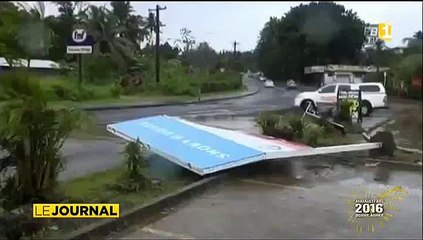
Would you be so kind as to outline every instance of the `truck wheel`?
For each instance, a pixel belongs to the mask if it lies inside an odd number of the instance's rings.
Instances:
[[[364,101],[362,106],[361,108],[361,112],[362,116],[367,116],[365,117],[369,116],[372,111],[372,107],[370,103],[368,101]]]
[[[313,105],[312,106],[311,110],[315,110],[315,105],[313,101],[311,100],[305,100],[301,103],[301,107],[302,107],[304,111],[306,110],[309,104]]]

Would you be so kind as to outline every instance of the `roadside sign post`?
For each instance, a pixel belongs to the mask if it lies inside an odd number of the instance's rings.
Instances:
[[[78,69],[79,87],[83,86],[82,85],[82,54],[91,54],[94,40],[93,42],[93,37],[89,35],[88,34],[85,29],[81,28],[76,28],[72,33],[72,34],[68,41],[67,48],[67,54],[77,54],[78,56]]]
[[[384,87],[386,87],[387,73],[386,71],[383,72],[384,80]]]
[[[78,73],[79,85],[81,88],[82,84],[82,55],[80,54],[78,54]]]
[[[362,95],[361,90],[338,90],[337,97],[337,111],[339,115],[341,104],[344,101],[348,101],[353,102],[351,103],[349,111],[352,118],[352,119],[357,121],[357,123],[362,123],[362,115],[361,111],[362,103]]]

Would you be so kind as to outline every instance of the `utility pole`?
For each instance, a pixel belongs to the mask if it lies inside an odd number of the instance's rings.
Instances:
[[[160,58],[159,54],[160,36],[160,16],[159,14],[160,10],[166,10],[166,6],[162,8],[158,5],[157,4],[155,9],[148,9],[149,12],[154,11],[156,12],[156,16],[155,20],[156,20],[155,26],[156,40],[155,48],[156,62],[156,82],[159,83],[160,81]]]
[[[234,51],[234,56],[236,56],[236,48],[239,43],[239,42],[234,41],[233,43]]]

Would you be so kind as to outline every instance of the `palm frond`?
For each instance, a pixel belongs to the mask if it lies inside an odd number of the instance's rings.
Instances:
[[[37,1],[35,4],[34,8],[32,9],[35,9],[38,13],[40,17],[40,19],[44,19],[45,17],[45,3],[41,1]]]
[[[27,12],[30,12],[32,8],[29,4],[28,2],[16,2],[17,6],[23,10]]]
[[[110,53],[113,58],[116,62],[121,72],[126,72],[126,63],[125,58],[121,55],[123,55],[122,52],[121,52],[116,49],[116,47],[112,44],[109,45],[111,51]],[[125,48],[120,48],[121,51]]]

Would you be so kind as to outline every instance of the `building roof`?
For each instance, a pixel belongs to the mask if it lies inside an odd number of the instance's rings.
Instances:
[[[30,68],[47,69],[60,69],[61,67],[59,63],[49,60],[43,60],[35,59],[31,59],[30,62]],[[27,65],[27,60],[21,59],[17,59],[13,65],[13,67],[26,67]],[[5,59],[6,58],[0,57],[0,67],[10,67],[10,66]]]
[[[307,74],[315,73],[334,72],[356,72],[363,73],[376,72],[378,67],[374,66],[360,66],[346,65],[342,65],[328,64],[330,65],[322,66],[309,66],[304,68],[304,73]],[[390,69],[386,67],[379,67],[379,71],[389,71]]]

